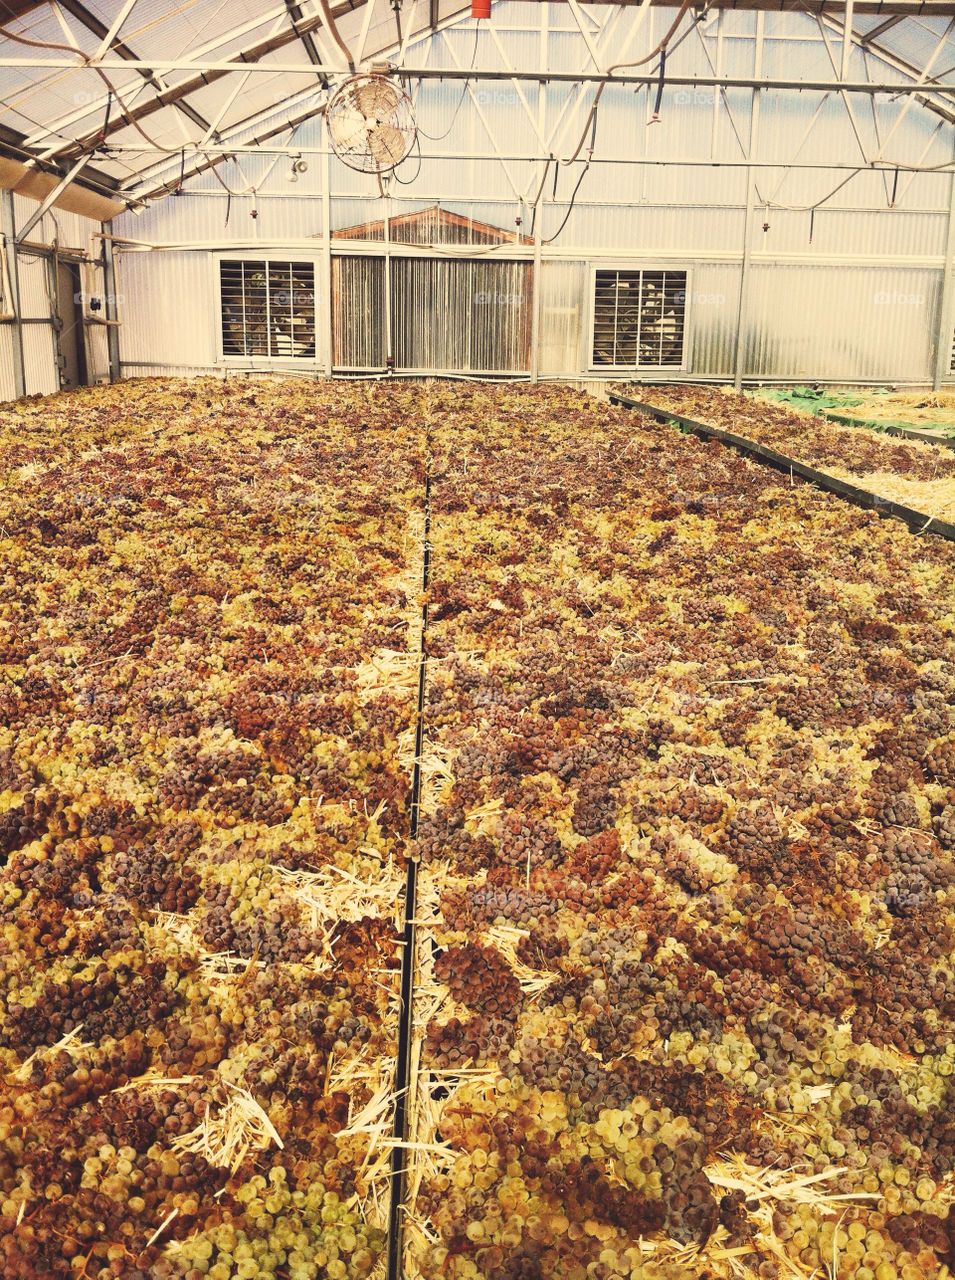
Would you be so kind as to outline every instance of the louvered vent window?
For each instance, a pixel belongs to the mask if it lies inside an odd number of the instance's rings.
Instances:
[[[314,268],[312,264],[274,261],[223,260],[220,264],[220,277],[223,355],[274,358],[279,359],[315,357],[315,317]]]
[[[597,270],[595,291],[593,365],[621,367],[681,367],[683,363],[684,329],[687,280],[686,272],[657,270]]]

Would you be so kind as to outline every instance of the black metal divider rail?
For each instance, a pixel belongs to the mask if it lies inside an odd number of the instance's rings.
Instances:
[[[402,1280],[403,1220],[408,1109],[413,1029],[414,972],[416,953],[417,860],[409,855],[407,860],[400,988],[400,1007],[395,1089],[396,1097],[393,1132],[395,1143],[392,1156],[387,1271],[388,1280]],[[411,792],[409,838],[415,840],[418,832],[422,782],[421,762],[424,736],[424,705],[427,669],[426,643],[428,619],[427,593],[430,582],[431,552],[430,536],[431,520],[431,441],[429,435],[426,440],[427,456],[425,487],[422,586],[425,597],[422,605],[414,763]]]
[[[400,1009],[395,1088],[396,1098],[393,1132],[395,1143],[392,1159],[387,1268],[387,1280],[403,1280],[404,1195],[406,1183],[407,1131],[413,1028],[414,971],[416,951],[417,861],[409,856],[406,874],[404,924],[400,986]],[[914,532],[932,532],[955,542],[955,526],[852,485],[751,440],[655,406],[612,392],[609,397],[611,403],[647,414],[662,423],[673,422],[702,438],[711,438],[740,451],[785,474],[794,475],[865,508],[903,520]],[[427,440],[428,458],[425,485],[422,587],[426,599],[422,605],[414,764],[412,780],[409,833],[411,841],[417,838],[421,803],[422,778],[421,763],[424,741],[424,703],[426,690],[428,605],[426,595],[430,585],[431,563],[431,436]]]
[[[955,437],[948,437],[913,428],[907,428],[891,423],[881,424],[876,421],[820,411],[814,415],[838,425],[867,429],[882,434],[910,439],[955,450]]]
[[[808,482],[864,508],[904,521],[912,532],[934,534],[955,542],[955,525],[855,486],[747,438],[611,391],[609,398],[611,404],[645,413],[661,423],[673,422],[700,437],[714,439],[790,476],[797,475]]]

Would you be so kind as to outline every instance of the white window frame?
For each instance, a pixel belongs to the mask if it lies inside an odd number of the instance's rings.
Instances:
[[[214,305],[212,309],[215,329],[213,337],[216,364],[236,368],[256,369],[263,368],[313,369],[325,366],[322,348],[325,337],[320,303],[324,301],[319,291],[321,278],[321,259],[315,255],[269,250],[257,252],[246,248],[235,251],[223,250],[210,255]],[[314,300],[315,353],[309,357],[287,356],[239,355],[225,354],[223,347],[221,279],[221,265],[224,261],[276,263],[311,266],[313,270]]]
[[[586,326],[586,354],[585,367],[589,372],[617,376],[625,373],[666,377],[689,373],[688,362],[692,321],[693,269],[685,263],[654,259],[650,261],[618,260],[594,261],[589,262],[588,283],[588,322]],[[596,298],[596,279],[598,271],[635,272],[680,272],[686,276],[686,295],[682,339],[680,364],[652,365],[647,364],[629,365],[596,364],[594,360],[594,349]]]

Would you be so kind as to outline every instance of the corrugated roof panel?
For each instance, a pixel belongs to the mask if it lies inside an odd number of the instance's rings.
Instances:
[[[138,0],[119,35],[142,58],[161,57],[167,60],[190,54],[212,42],[220,40],[232,31],[248,22],[258,20],[259,27],[275,22],[264,15],[276,8],[275,4],[260,5],[251,0],[178,0],[174,5],[168,0]],[[99,16],[108,26],[116,12],[114,4],[100,6],[108,12]],[[250,44],[258,33],[243,38]]]
[[[936,47],[946,31],[949,24],[941,18],[923,18],[909,17],[886,31],[883,35],[877,38],[877,42],[920,69],[927,67],[935,53]],[[931,68],[931,75],[950,68],[955,60],[955,40],[951,33],[946,39]]]

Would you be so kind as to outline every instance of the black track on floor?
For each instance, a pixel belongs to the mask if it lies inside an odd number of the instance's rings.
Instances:
[[[413,992],[416,946],[417,860],[409,854],[407,863],[400,991],[400,1010],[395,1088],[396,1094],[393,1134],[396,1144],[393,1150],[388,1245],[388,1280],[402,1280],[403,1222],[407,1130],[413,1027]],[[421,761],[424,738],[424,705],[427,670],[426,642],[428,619],[427,595],[422,606],[414,769],[412,777],[409,836],[412,841],[417,838],[422,788]],[[430,581],[431,474],[429,457],[425,480],[425,512],[422,585],[423,592],[427,593]]]

